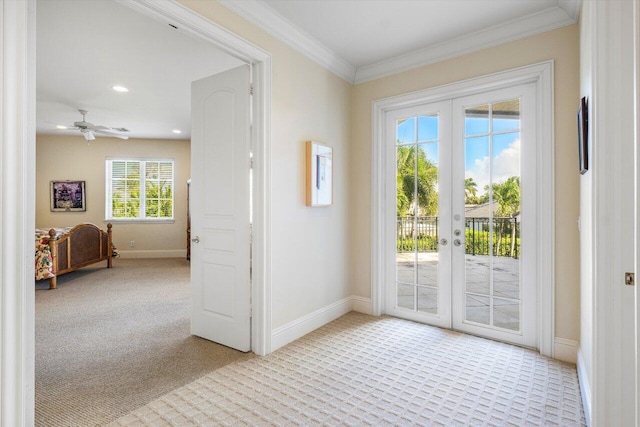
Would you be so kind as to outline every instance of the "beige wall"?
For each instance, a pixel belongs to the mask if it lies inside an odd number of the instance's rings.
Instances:
[[[71,226],[85,222],[93,223],[106,230],[105,211],[105,158],[110,157],[153,158],[174,158],[175,188],[175,223],[114,223],[113,232],[114,243],[123,256],[181,256],[186,253],[186,225],[187,199],[186,182],[190,174],[190,142],[182,140],[148,140],[134,139],[124,140],[100,137],[89,143],[81,136],[65,136],[37,135],[36,143],[36,226],[42,228],[60,226]],[[53,180],[86,180],[86,212],[50,212],[49,182]],[[131,240],[135,240],[135,247],[130,249],[129,244]]]
[[[352,86],[214,1],[182,0],[184,4],[202,15],[269,52],[272,57],[272,64],[271,159],[272,163],[271,201],[272,237],[270,251],[272,263],[272,327],[277,328],[352,295],[352,289],[349,282],[350,256],[348,239],[350,185],[348,172],[350,167],[351,105]],[[305,206],[304,171],[304,142],[308,140],[313,140],[332,146],[334,150],[334,203],[332,207],[312,208]]]
[[[531,37],[355,86],[353,98],[353,139],[349,181],[352,189],[350,234],[353,263],[351,281],[354,287],[354,295],[370,298],[371,276],[370,255],[371,251],[370,236],[371,140],[371,101],[411,92],[548,60],[554,60],[555,96],[555,216],[556,337],[579,341],[579,238],[576,223],[579,213],[579,184],[577,171],[576,116],[579,94],[579,29],[577,24]]]

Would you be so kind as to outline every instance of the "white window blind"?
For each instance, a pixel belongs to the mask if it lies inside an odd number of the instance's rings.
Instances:
[[[106,159],[106,219],[111,220],[174,220],[174,197],[174,163],[172,159],[150,160],[120,159]]]

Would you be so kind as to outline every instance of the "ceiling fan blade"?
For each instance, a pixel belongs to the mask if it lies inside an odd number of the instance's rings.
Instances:
[[[105,136],[109,136],[116,137],[122,139],[128,139],[129,137],[121,132],[115,130],[110,128],[107,128],[103,129],[94,129],[94,132],[98,133],[105,134]]]
[[[105,126],[93,125],[92,124],[88,126],[88,130],[89,129],[93,131],[108,131],[106,132],[113,130],[110,128]]]

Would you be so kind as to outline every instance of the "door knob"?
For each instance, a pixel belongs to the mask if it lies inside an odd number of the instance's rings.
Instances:
[[[462,243],[460,239],[455,239],[454,241],[454,245],[456,246],[460,246]]]
[[[460,236],[461,234],[461,230],[457,229],[454,231],[454,235],[456,236]]]
[[[200,241],[198,236],[196,236],[190,240],[195,243],[199,243],[199,241]]]
[[[440,243],[442,246],[446,246],[448,244],[448,240],[444,238],[443,237],[440,241]]]

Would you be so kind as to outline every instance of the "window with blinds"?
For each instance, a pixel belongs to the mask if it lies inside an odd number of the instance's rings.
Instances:
[[[174,163],[172,159],[150,160],[120,159],[106,159],[106,219],[111,220],[173,220],[174,207]]]

